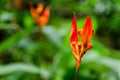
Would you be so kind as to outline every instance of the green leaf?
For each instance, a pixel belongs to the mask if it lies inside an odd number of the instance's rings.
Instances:
[[[15,30],[19,30],[20,28],[20,26],[14,23],[9,24],[7,23],[0,23],[0,29],[6,29]]]
[[[104,65],[107,66],[113,70],[118,73],[119,78],[120,80],[120,60],[111,58],[103,57],[99,62]]]
[[[96,40],[94,40],[93,43],[93,49],[101,55],[104,56],[108,56],[110,54],[110,50],[106,47]]]
[[[30,15],[26,14],[23,19],[23,23],[25,27],[29,29],[30,28],[34,27],[33,24],[33,19]]]
[[[53,27],[49,26],[45,26],[47,27],[42,28],[42,31],[48,38],[50,40],[55,44],[60,47],[64,46],[63,45],[61,41],[61,36],[60,38],[61,34],[60,36],[58,30],[57,30]]]
[[[10,12],[5,11],[1,13],[0,16],[0,22],[10,21],[15,19],[14,14]]]
[[[36,74],[40,74],[40,75],[48,77],[49,75],[49,74],[46,70],[42,69],[39,68],[29,64],[19,63],[12,63],[14,64],[3,65],[5,66],[1,65],[0,68],[0,76],[7,75],[18,71],[23,72],[32,73]]]
[[[3,41],[0,45],[0,54],[3,50],[4,51],[14,44],[21,39],[28,35],[33,31],[29,30],[21,30],[21,31],[15,34],[9,38]]]

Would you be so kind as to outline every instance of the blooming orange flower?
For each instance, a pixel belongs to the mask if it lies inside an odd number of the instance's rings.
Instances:
[[[85,55],[86,51],[90,49],[91,47],[92,49],[92,44],[91,46],[90,41],[92,37],[92,36],[94,33],[94,31],[92,29],[92,22],[90,16],[88,16],[84,25],[84,28],[82,29],[77,30],[76,17],[75,13],[74,16],[72,23],[72,28],[70,34],[70,46],[72,50],[72,52],[75,58],[76,62],[76,73],[77,75],[78,71],[80,65],[81,59],[84,53]],[[81,37],[81,41],[78,40],[78,36],[80,35]]]
[[[48,7],[45,8],[45,10],[43,10],[44,6],[41,2],[40,5],[39,3],[36,9],[31,5],[30,6],[30,10],[31,14],[36,22],[38,23],[38,25],[42,27],[42,26],[46,25],[49,19],[50,13],[50,8]]]

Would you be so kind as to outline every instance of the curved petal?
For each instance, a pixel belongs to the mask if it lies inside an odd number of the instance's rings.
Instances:
[[[34,5],[30,5],[30,12],[32,16],[33,17],[37,17],[38,15],[36,11],[33,6]]]
[[[74,17],[72,21],[72,28],[70,34],[70,42],[76,41],[77,43],[78,41],[77,28],[76,19],[76,15],[74,13]]]
[[[37,21],[40,26],[42,26],[46,25],[49,19],[50,13],[50,8],[48,7],[46,7],[42,15],[38,17]]]
[[[42,3],[39,3],[37,6],[36,11],[38,14],[42,13],[44,6]]]
[[[88,16],[84,25],[83,32],[83,33],[82,39],[83,43],[86,43],[86,41],[89,43],[91,39],[93,31],[92,33],[92,22],[90,16]]]
[[[30,5],[30,10],[31,14],[34,18],[38,17],[43,10],[43,6],[44,7],[42,3],[38,4],[36,9],[32,6],[34,5]]]

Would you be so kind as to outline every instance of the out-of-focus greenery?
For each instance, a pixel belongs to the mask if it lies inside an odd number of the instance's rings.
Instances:
[[[81,66],[79,72],[79,80],[120,80],[120,29],[119,31],[120,23],[119,25],[120,19],[120,0],[0,0],[0,80],[74,80],[75,70],[75,61],[71,51],[69,41],[69,37],[73,15],[73,12],[76,12],[78,28],[82,28],[85,22],[85,18],[89,15],[91,16],[93,24],[93,29],[97,32],[93,37],[91,42],[94,47],[90,50],[83,56]],[[50,19],[48,23],[42,28],[37,25],[33,19],[30,13],[29,9],[29,5],[32,4],[37,5],[38,3],[42,3],[50,7],[51,11]],[[21,6],[20,4],[14,1],[20,1]]]

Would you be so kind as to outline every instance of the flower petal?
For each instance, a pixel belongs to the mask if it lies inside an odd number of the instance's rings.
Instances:
[[[33,17],[37,17],[38,15],[36,11],[33,6],[34,5],[30,5],[30,12]]]
[[[80,36],[82,36],[83,32],[83,29],[80,29],[77,31]]]
[[[39,3],[37,6],[36,11],[38,14],[42,13],[44,6],[42,3]]]
[[[38,17],[37,21],[40,26],[42,26],[46,25],[49,19],[50,13],[50,8],[48,7],[46,7],[42,15]]]
[[[72,21],[72,28],[70,34],[70,42],[72,43],[74,41],[78,42],[77,27],[76,20],[76,15],[74,13],[74,17]]]
[[[85,50],[86,51],[92,48],[93,47],[92,44],[88,44],[88,45]]]
[[[44,7],[42,3],[38,4],[36,9],[32,6],[34,5],[30,5],[30,10],[31,14],[34,18],[38,17],[43,10],[43,6]]]
[[[93,33],[92,30],[92,22],[90,16],[88,16],[84,25],[83,32],[82,40],[84,44],[85,42],[86,44],[86,41],[89,43],[91,39]]]

